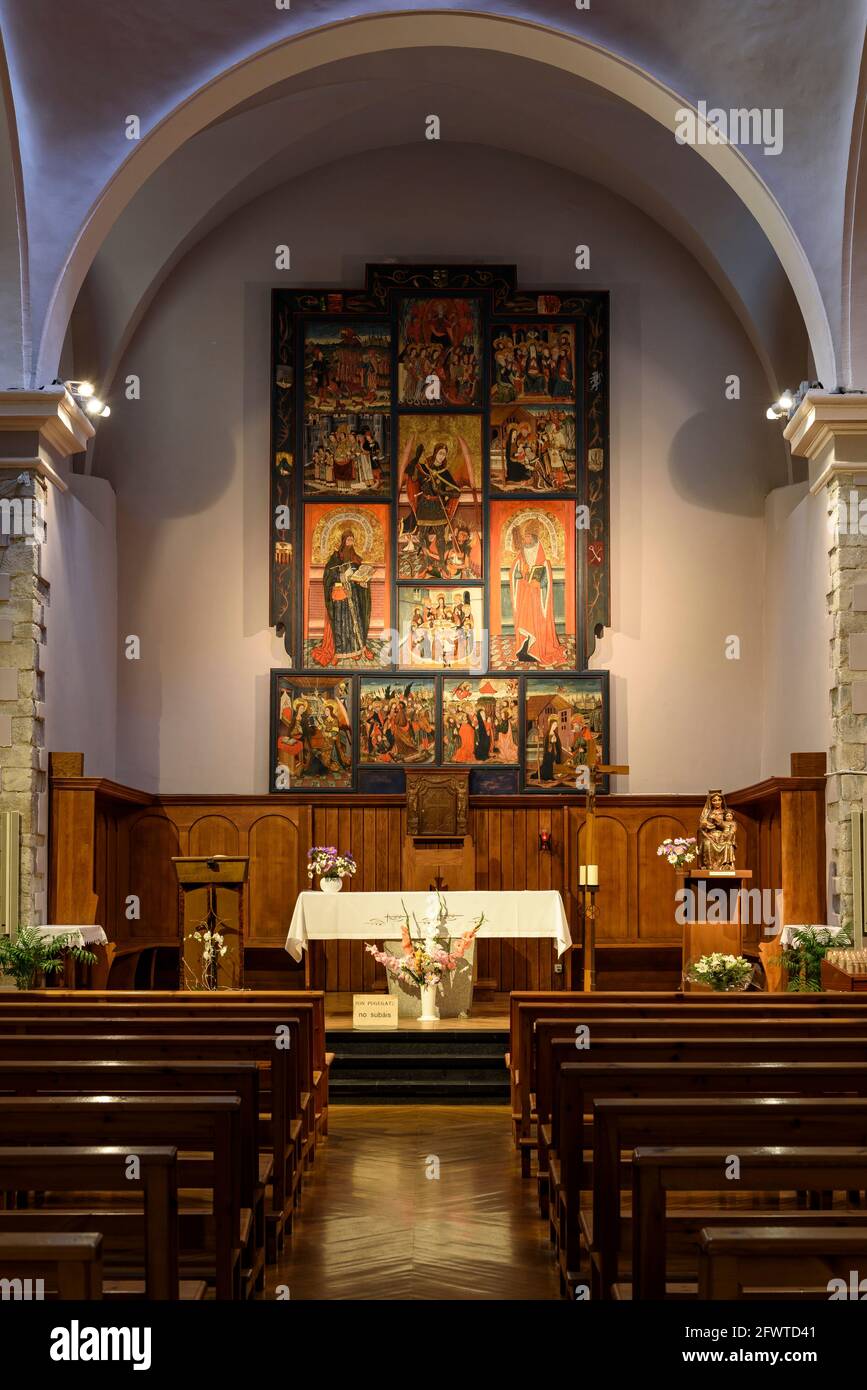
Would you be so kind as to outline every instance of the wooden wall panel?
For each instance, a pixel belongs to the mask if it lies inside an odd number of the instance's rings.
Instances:
[[[675,904],[674,895],[680,885],[676,872],[667,860],[657,854],[658,846],[665,838],[693,834],[681,818],[669,815],[649,816],[638,829],[638,875],[637,890],[638,936],[643,941],[670,941],[676,938],[677,928],[674,918]]]
[[[287,934],[288,921],[298,893],[309,885],[301,865],[306,859],[306,845],[300,846],[299,824],[285,816],[270,814],[256,819],[249,830],[247,851],[250,857],[247,912],[247,936],[258,941],[272,941],[282,946]]]
[[[234,856],[244,853],[241,847],[238,827],[226,815],[213,815],[209,814],[198,817],[190,827],[188,854],[192,856],[215,855],[225,855]]]
[[[52,778],[50,837],[50,911],[53,921],[102,924],[111,939],[178,940],[178,899],[172,856],[182,854],[249,854],[251,863],[245,910],[249,938],[282,945],[299,888],[306,888],[306,851],[310,844],[334,844],[355,854],[359,870],[343,891],[399,891],[406,820],[403,797],[323,797],[316,806],[279,795],[252,797],[159,797],[93,779],[69,776]],[[694,834],[704,796],[687,797],[613,796],[599,799],[597,855],[603,880],[598,899],[598,942],[620,949],[680,941],[680,929],[674,919],[677,876],[655,851],[665,835]],[[505,797],[471,801],[470,827],[474,843],[476,884],[481,890],[553,888],[561,892],[574,939],[578,940],[577,875],[585,812],[579,798]],[[754,870],[753,886],[772,889],[794,884],[805,920],[825,920],[823,784],[820,778],[774,779],[728,797],[739,823],[739,864]],[[487,988],[554,988],[565,977],[553,974],[556,955],[552,942],[488,940],[477,944],[477,977]],[[327,945],[325,983],[329,990],[370,990],[383,987],[382,973],[358,941]],[[125,898],[134,892],[142,901],[139,921],[125,919]],[[552,853],[539,850],[539,832],[551,832]]]
[[[180,932],[178,886],[172,858],[181,853],[177,829],[163,813],[149,813],[138,816],[128,830],[128,875],[126,884],[119,884],[119,896],[125,898],[128,893],[139,897],[141,905],[141,919],[126,924],[123,912],[118,913],[126,928],[115,935],[146,939],[178,939]]]
[[[597,815],[596,834],[596,856],[599,869],[600,888],[596,898],[597,914],[597,941],[622,941],[628,937],[628,851],[629,831],[627,825],[612,815]],[[585,861],[586,826],[582,825],[578,835],[579,863]]]

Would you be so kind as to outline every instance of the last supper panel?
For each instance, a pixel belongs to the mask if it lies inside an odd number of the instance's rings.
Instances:
[[[608,304],[605,292],[529,291],[517,286],[514,267],[388,265],[369,265],[363,289],[278,290],[273,297],[271,616],[293,669],[344,686],[352,739],[338,738],[342,758],[350,747],[351,769],[330,753],[301,751],[296,726],[281,733],[294,780],[311,767],[322,790],[354,786],[378,764],[400,780],[406,766],[471,765],[479,789],[561,790],[574,781],[572,734],[564,730],[554,776],[525,713],[530,682],[553,678],[567,690],[595,691],[600,677],[587,670],[596,641],[609,621]]]

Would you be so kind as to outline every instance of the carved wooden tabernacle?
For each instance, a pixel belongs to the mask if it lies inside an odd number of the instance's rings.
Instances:
[[[469,769],[443,771],[406,771],[407,835],[419,838],[444,838],[467,835],[469,814]]]

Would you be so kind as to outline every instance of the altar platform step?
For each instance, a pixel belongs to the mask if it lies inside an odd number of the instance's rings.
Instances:
[[[327,1031],[327,1048],[336,1054],[330,1073],[329,1094],[332,1101],[386,1103],[429,1102],[506,1103],[509,1098],[509,1084],[503,1056],[508,1048],[508,1031],[491,1029],[473,1030],[465,1024],[459,1029],[449,1029],[445,1020],[432,1031],[353,1032],[339,1029]]]

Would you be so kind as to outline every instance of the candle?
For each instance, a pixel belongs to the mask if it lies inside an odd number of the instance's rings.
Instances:
[[[579,865],[579,886],[586,886],[587,879],[586,874],[586,867],[583,865]]]
[[[599,881],[598,874],[598,865],[592,864],[587,866],[587,877],[586,881],[588,886],[598,886]]]

